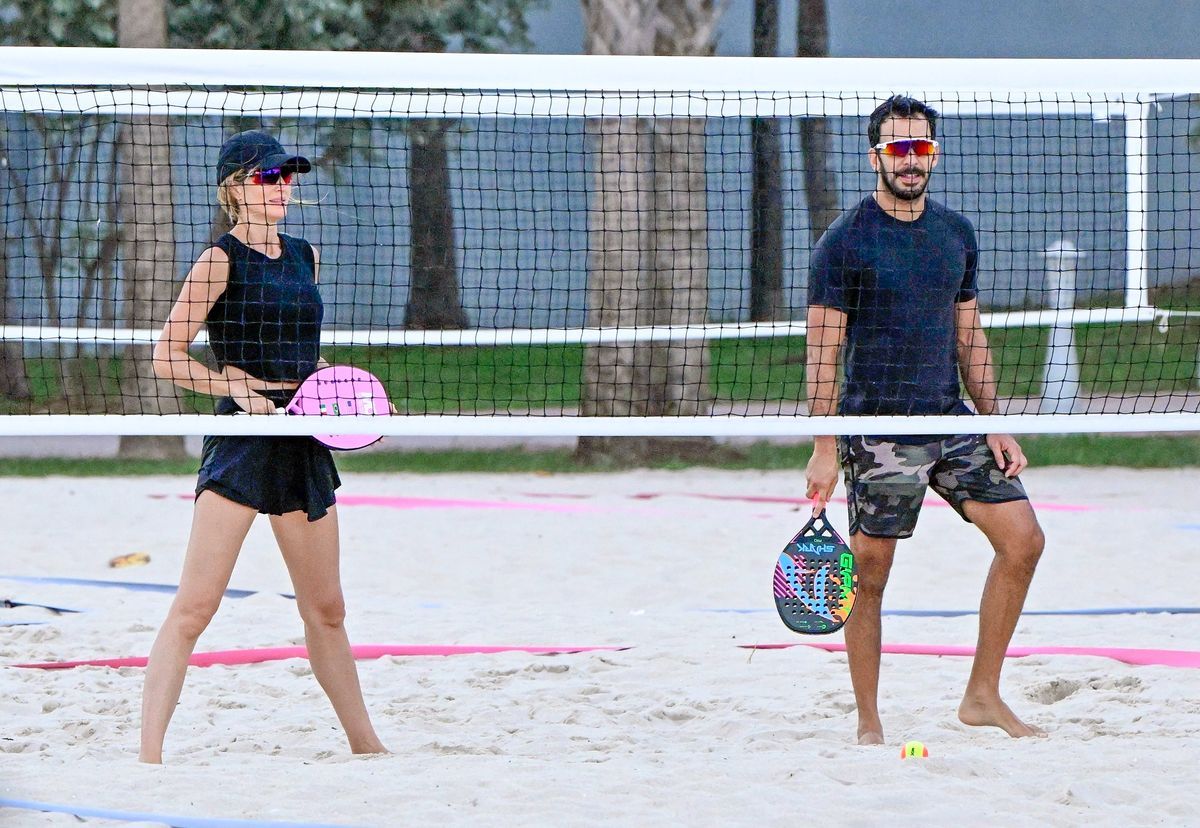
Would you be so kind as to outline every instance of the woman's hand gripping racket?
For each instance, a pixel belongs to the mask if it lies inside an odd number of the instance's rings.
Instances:
[[[347,366],[327,366],[316,371],[301,384],[284,410],[288,413],[308,416],[391,415],[392,408],[382,384],[375,376],[364,370]],[[366,447],[382,439],[380,434],[320,434],[313,437],[329,448],[337,450],[351,450]]]
[[[785,625],[794,632],[805,634],[828,634],[838,630],[847,622],[853,607],[858,577],[857,566],[852,551],[827,520],[824,502],[815,499],[813,515],[804,527],[787,545],[779,557],[774,570],[773,589],[777,610]]]

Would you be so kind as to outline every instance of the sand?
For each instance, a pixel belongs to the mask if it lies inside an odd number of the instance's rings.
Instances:
[[[1013,740],[997,730],[964,727],[954,716],[971,661],[959,657],[884,656],[881,698],[887,747],[858,747],[845,656],[806,648],[750,651],[738,645],[801,641],[774,616],[768,584],[778,550],[802,523],[800,474],[694,470],[583,475],[345,475],[340,511],[349,633],[356,644],[621,645],[624,651],[549,655],[517,653],[386,658],[358,662],[367,702],[391,756],[353,757],[305,660],[191,669],[160,768],[135,762],[142,669],[19,670],[19,662],[147,655],[170,594],[0,580],[0,598],[88,610],[60,617],[36,608],[1,609],[0,686],[0,797],[153,814],[361,825],[872,825],[919,820],[932,825],[1111,825],[1196,824],[1200,794],[1190,780],[1200,763],[1200,669],[1129,665],[1097,656],[1034,656],[1007,661],[1002,691],[1019,715],[1049,732],[1045,739]],[[1040,609],[1195,605],[1200,525],[1196,471],[1048,468],[1024,475],[1049,542],[1026,608]],[[0,479],[3,520],[0,574],[176,583],[190,519],[191,477]],[[913,540],[902,542],[885,603],[887,609],[970,609],[976,605],[991,554],[980,534],[943,505],[929,502]],[[258,594],[225,602],[197,651],[301,645],[301,629],[284,568],[264,518],[252,530],[231,584]],[[1034,645],[1200,649],[1200,614],[1024,616],[1012,643]],[[973,645],[977,618],[889,617],[884,620],[885,642]],[[75,817],[0,807],[3,826],[78,825]],[[111,570],[110,557],[148,552],[148,565]],[[925,741],[929,759],[900,760],[900,744]],[[832,512],[844,527],[844,504]]]

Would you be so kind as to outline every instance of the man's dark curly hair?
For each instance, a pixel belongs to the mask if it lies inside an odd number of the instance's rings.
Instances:
[[[871,148],[880,143],[882,126],[883,122],[889,117],[895,116],[907,118],[917,116],[922,116],[927,120],[930,126],[930,137],[936,139],[936,127],[938,116],[937,111],[919,100],[901,95],[894,95],[878,106],[872,113],[869,121],[867,133]]]

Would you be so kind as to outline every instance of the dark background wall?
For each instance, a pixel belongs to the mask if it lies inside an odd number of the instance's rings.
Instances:
[[[1009,0],[1002,2],[968,0],[828,0],[831,57],[939,57],[1200,58],[1200,3],[1193,0]],[[536,52],[565,54],[580,53],[583,48],[583,21],[579,0],[552,0],[531,17]],[[749,56],[753,0],[731,0],[720,28],[719,54]],[[781,55],[794,52],[796,0],[780,0]]]
[[[1078,284],[1088,292],[1112,291],[1116,302],[1126,275],[1124,124],[1081,116],[945,118],[941,131],[945,152],[933,189],[936,198],[965,213],[980,231],[982,296],[988,308],[1038,306],[1042,297],[1043,249],[1065,238],[1085,252]],[[451,173],[462,297],[473,326],[557,327],[582,324],[586,304],[588,221],[593,162],[582,119],[465,121],[452,135]],[[829,0],[834,55],[1200,57],[1200,3],[1012,0],[1001,9],[963,0],[932,2]],[[408,139],[401,119],[390,119],[356,134],[360,160],[313,172],[302,189],[308,204],[294,210],[287,227],[321,245],[330,321],[336,325],[399,327],[409,291]],[[1187,97],[1161,103],[1152,118],[1150,282],[1155,286],[1189,282],[1200,272],[1200,157],[1189,141],[1200,122],[1200,105]],[[747,318],[750,169],[749,124],[743,119],[713,118],[707,127],[711,317],[724,322]],[[121,319],[121,285],[87,299],[79,266],[68,258],[59,272],[60,319],[46,318],[46,298],[28,234],[8,190],[4,213],[10,244],[9,274],[10,312],[45,323]],[[177,219],[176,267],[180,275],[208,243],[213,211],[209,170],[227,126],[211,120],[176,124],[173,149],[180,161],[172,187]],[[796,119],[783,122],[786,278],[791,317],[801,318],[810,248]],[[832,119],[841,206],[851,206],[874,186],[865,158],[862,118]],[[547,52],[578,52],[583,36],[578,0],[554,0],[532,20],[536,47]],[[5,119],[12,159],[37,196],[47,158],[20,115]],[[721,52],[730,56],[749,50],[751,0],[733,0],[722,24]],[[286,142],[312,157],[322,152],[315,127],[302,121],[283,127]],[[67,199],[78,227],[92,228],[97,211],[72,190]],[[795,1],[782,0],[785,53],[794,41]]]

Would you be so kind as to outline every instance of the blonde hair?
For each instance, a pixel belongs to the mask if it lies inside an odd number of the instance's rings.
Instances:
[[[218,185],[217,192],[217,201],[219,206],[228,218],[231,225],[237,225],[239,218],[239,204],[231,192],[232,187],[242,183],[247,176],[245,172],[233,172]]]

